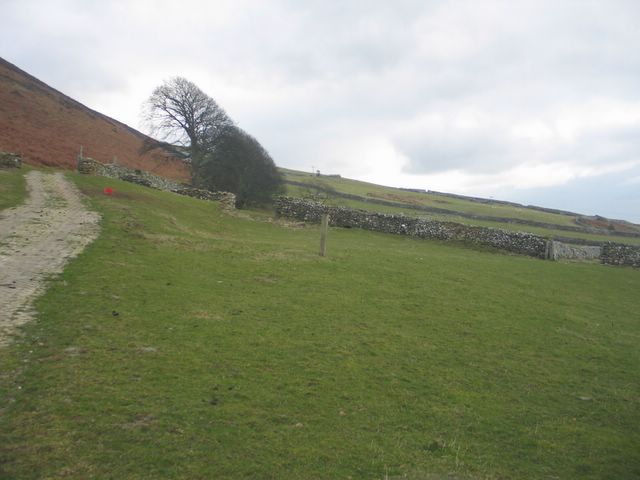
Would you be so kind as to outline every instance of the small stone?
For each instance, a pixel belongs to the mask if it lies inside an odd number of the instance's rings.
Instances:
[[[304,424],[299,422],[295,424],[294,427],[297,428],[303,428],[304,426]]]

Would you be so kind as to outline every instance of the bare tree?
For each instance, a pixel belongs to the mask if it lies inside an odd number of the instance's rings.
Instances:
[[[191,157],[192,183],[198,187],[227,190],[237,194],[237,206],[269,204],[274,194],[283,192],[283,179],[271,157],[255,138],[238,128],[219,105],[192,82],[182,77],[174,77],[155,89],[145,104],[145,119],[153,135],[162,140],[149,143],[148,148],[172,146],[176,151],[181,151],[180,146],[187,148]]]
[[[234,123],[217,103],[192,82],[179,76],[166,81],[160,86],[155,89],[145,104],[144,118],[154,136],[158,137],[167,142],[184,146],[189,149],[192,162],[192,174],[197,177],[201,162],[202,156],[213,148],[220,134],[225,128],[232,127]]]

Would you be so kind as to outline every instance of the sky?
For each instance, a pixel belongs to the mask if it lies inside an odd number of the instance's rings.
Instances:
[[[90,107],[142,131],[141,108],[154,88],[177,74],[191,80],[218,102],[238,125],[258,139],[279,166],[342,176],[392,186],[418,188],[515,201],[640,222],[640,2],[636,0],[424,0],[420,1],[240,0],[125,0],[0,0],[0,56]]]

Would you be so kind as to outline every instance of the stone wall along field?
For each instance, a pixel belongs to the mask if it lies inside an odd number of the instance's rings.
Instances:
[[[411,218],[399,215],[376,213],[340,207],[333,207],[307,200],[288,197],[280,197],[276,203],[276,212],[279,216],[286,217],[308,222],[319,223],[322,214],[328,213],[330,217],[330,225],[350,228],[355,227],[379,232],[406,235],[422,238],[459,241],[492,247],[523,255],[539,258],[545,258],[548,252],[546,239],[529,233],[504,231],[499,229],[458,224],[450,222],[444,222]]]
[[[11,153],[7,152],[0,152],[0,168],[22,168],[22,158],[20,154]]]
[[[640,246],[619,244],[615,243],[606,243],[602,246],[601,261],[603,264],[616,265],[631,266],[636,268],[640,267]]]
[[[566,259],[577,260],[595,260],[601,257],[602,246],[578,245],[573,245],[553,240],[549,242],[549,251],[547,257],[552,260]]]
[[[221,206],[226,209],[235,209],[236,195],[230,192],[212,191],[195,188],[165,178],[142,170],[134,169],[114,164],[103,164],[87,157],[79,157],[77,161],[77,169],[79,173],[85,174],[96,175],[119,179],[125,181],[160,190],[167,191],[204,200],[220,202]]]
[[[448,215],[454,215],[475,220],[516,224],[574,232],[592,233],[602,235],[640,238],[640,234],[632,232],[613,231],[606,229],[600,229],[585,225],[570,225],[551,223],[519,218],[487,215],[453,210],[445,208],[416,204],[412,204],[381,198],[353,194],[337,191],[327,186],[322,186],[291,180],[286,180],[287,184],[325,193],[330,197],[333,196],[373,204],[420,211],[431,213],[438,213]],[[484,203],[509,205],[551,213],[567,215],[569,212],[533,206],[524,206],[516,203],[496,200],[489,200],[452,194],[447,194],[439,192],[428,191],[428,193]],[[427,191],[416,189],[401,189],[421,193],[427,193]],[[564,241],[562,237],[554,236],[557,241]],[[571,238],[573,243],[576,239]]]
[[[122,180],[162,190],[172,191],[181,188],[183,184],[165,178],[142,170],[127,167],[115,164],[103,164],[87,157],[79,157],[77,161],[77,169],[79,173],[86,174],[103,176]]]

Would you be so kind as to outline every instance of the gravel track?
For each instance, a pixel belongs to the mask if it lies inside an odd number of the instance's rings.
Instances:
[[[99,233],[99,214],[85,209],[78,189],[59,173],[49,174],[31,170],[26,176],[29,195],[27,202],[23,205],[0,212],[0,347],[6,345],[19,331],[19,327],[34,317],[33,301],[45,291],[47,278],[62,271],[66,263],[81,252]]]

